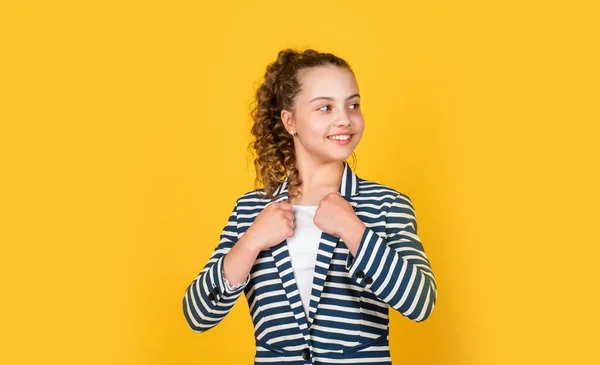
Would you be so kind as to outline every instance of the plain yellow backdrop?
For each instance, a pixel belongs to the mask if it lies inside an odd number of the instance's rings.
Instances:
[[[284,47],[313,48],[345,57],[354,69],[359,83],[366,126],[354,166],[359,177],[387,184],[411,197],[416,209],[420,235],[438,281],[439,299],[430,319],[415,324],[392,310],[390,345],[394,364],[590,364],[598,361],[598,227],[599,103],[598,10],[593,1],[309,1],[0,1],[1,241],[0,364],[251,364],[254,353],[253,328],[243,296],[225,320],[207,333],[196,334],[187,328],[180,304],[187,286],[206,263],[237,197],[253,188],[254,170],[246,145],[250,140],[249,104],[265,68]]]

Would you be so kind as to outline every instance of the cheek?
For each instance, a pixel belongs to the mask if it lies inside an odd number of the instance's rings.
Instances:
[[[354,127],[355,127],[357,133],[362,133],[362,132],[364,128],[364,118],[363,120],[362,116],[355,116],[357,117],[353,118]]]
[[[324,117],[315,116],[309,120],[307,124],[307,132],[314,138],[325,138],[329,131],[329,120]]]

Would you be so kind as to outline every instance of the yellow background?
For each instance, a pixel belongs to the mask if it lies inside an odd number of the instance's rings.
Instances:
[[[237,197],[253,188],[254,171],[246,146],[250,139],[249,104],[266,66],[282,47],[312,47],[337,54],[350,61],[359,83],[367,129],[357,151],[356,173],[363,178],[387,184],[410,196],[415,204],[420,234],[438,281],[439,299],[430,319],[415,324],[394,311],[391,315],[391,351],[394,364],[587,364],[598,361],[598,180],[599,106],[598,8],[590,1],[337,1],[162,1],[5,1],[0,1],[0,47],[1,257],[0,364],[251,364],[254,353],[253,330],[244,296],[220,325],[203,334],[194,334],[186,326],[180,305],[185,289],[208,259]]]

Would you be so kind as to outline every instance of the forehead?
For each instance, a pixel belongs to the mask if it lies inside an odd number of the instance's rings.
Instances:
[[[344,100],[349,96],[358,92],[358,86],[355,78],[352,72],[344,67],[329,66],[323,66],[300,70],[297,76],[301,86],[300,92],[297,99],[310,100],[315,97],[322,96],[326,96]]]

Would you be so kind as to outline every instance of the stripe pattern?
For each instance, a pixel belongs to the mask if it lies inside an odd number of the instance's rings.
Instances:
[[[221,234],[219,243],[203,269],[187,288],[183,300],[183,313],[188,324],[194,332],[204,332],[217,325],[229,312],[243,291],[246,298],[254,326],[256,349],[254,363],[317,364],[373,363],[391,364],[389,344],[389,306],[414,322],[424,321],[432,313],[437,297],[437,285],[430,263],[417,233],[416,213],[409,197],[387,186],[359,178],[350,167],[346,161],[338,191],[350,204],[367,227],[363,235],[355,258],[350,252],[341,238],[323,232],[320,238],[308,316],[304,312],[293,270],[286,240],[260,253],[243,285],[233,290],[225,286],[222,274],[223,257],[243,235],[259,213],[272,202],[261,194],[262,188],[248,192],[238,199]],[[288,200],[287,177],[276,190],[274,202]]]

